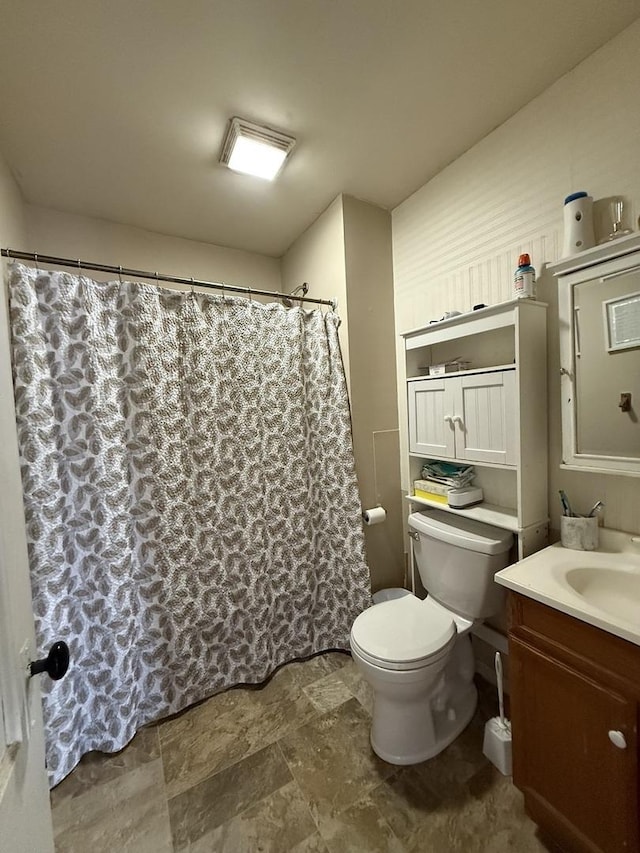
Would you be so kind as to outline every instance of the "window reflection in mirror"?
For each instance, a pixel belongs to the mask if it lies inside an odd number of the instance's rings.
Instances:
[[[576,420],[577,453],[630,458],[640,458],[640,333],[636,298],[640,291],[640,268],[621,275],[579,283],[573,289],[574,300]],[[624,394],[631,394],[630,403],[624,401]],[[635,330],[638,336],[638,344],[634,345]],[[619,338],[615,337],[616,324]]]

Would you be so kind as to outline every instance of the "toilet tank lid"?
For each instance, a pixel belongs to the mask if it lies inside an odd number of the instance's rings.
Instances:
[[[512,532],[467,518],[436,510],[412,513],[409,517],[409,527],[418,532],[447,543],[476,552],[492,555],[506,552],[511,548],[513,541]]]

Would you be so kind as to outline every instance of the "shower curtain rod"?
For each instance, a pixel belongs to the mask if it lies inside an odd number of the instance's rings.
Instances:
[[[124,275],[129,278],[143,278],[166,282],[233,292],[250,296],[255,295],[265,296],[282,299],[293,299],[297,301],[329,306],[335,311],[337,307],[337,300],[316,299],[304,296],[294,297],[290,294],[225,284],[175,276],[153,272],[97,263],[26,252],[5,248],[0,248],[0,256],[12,259],[32,261],[37,265],[39,263],[74,268],[80,271],[87,270],[111,273],[120,277]]]

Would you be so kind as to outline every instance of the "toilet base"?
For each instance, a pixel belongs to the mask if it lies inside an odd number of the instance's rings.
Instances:
[[[386,725],[372,727],[370,739],[372,748],[379,757],[390,764],[399,765],[410,765],[419,763],[434,757],[441,752],[455,740],[467,726],[473,717],[477,706],[477,691],[474,684],[469,684],[467,689],[450,704],[447,710],[431,710],[431,715],[433,722],[433,738],[429,738],[429,743],[423,743],[414,751],[405,751],[400,755],[394,754],[385,749],[385,744],[377,741],[375,734],[377,728],[385,731]]]
[[[356,664],[374,690],[374,700],[370,741],[375,753],[390,764],[409,765],[430,759],[442,751],[463,731],[473,716],[477,703],[477,692],[474,682],[474,660],[469,636],[466,632],[455,636],[453,643],[444,649],[440,657],[433,659],[425,666],[407,670],[391,670],[377,666],[363,659],[355,646],[351,649]]]

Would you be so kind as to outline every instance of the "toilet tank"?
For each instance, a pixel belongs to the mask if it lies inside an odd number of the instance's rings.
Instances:
[[[423,584],[430,596],[450,610],[472,619],[482,619],[499,613],[503,605],[505,590],[493,580],[495,573],[509,564],[509,552],[513,543],[513,535],[508,531],[449,513],[436,510],[412,513],[409,517],[409,528],[418,535],[413,537],[415,562]]]

